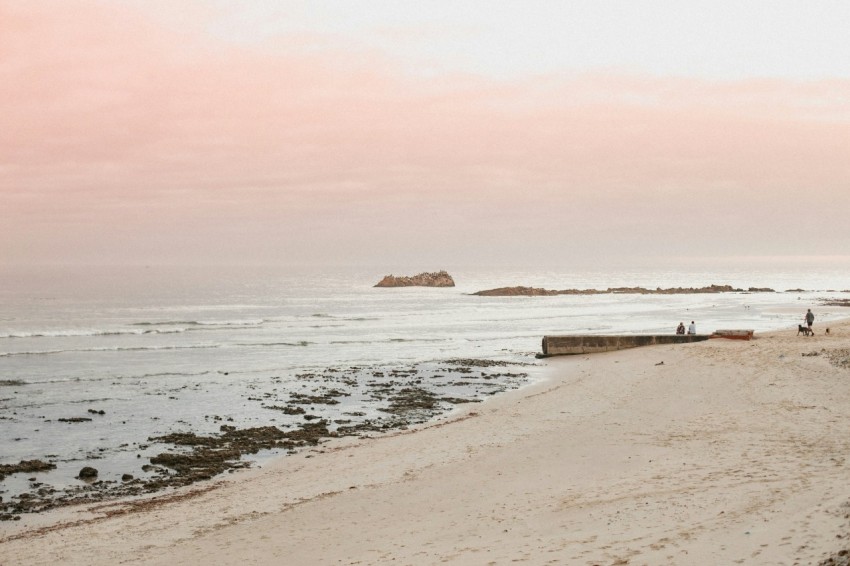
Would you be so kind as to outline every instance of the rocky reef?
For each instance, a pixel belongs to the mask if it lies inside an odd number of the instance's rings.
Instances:
[[[6,485],[0,483],[0,522],[21,520],[23,516],[55,508],[144,495],[189,485],[252,466],[252,454],[293,454],[299,451],[322,451],[321,443],[347,436],[365,437],[408,428],[445,413],[460,404],[473,403],[528,382],[524,361],[455,358],[410,364],[335,367],[252,382],[242,395],[255,426],[243,427],[224,423],[235,422],[231,415],[204,415],[204,423],[191,424],[179,419],[170,431],[116,447],[104,445],[78,463],[98,466],[84,465],[82,469],[54,454],[44,454],[42,460],[27,460],[0,465],[0,481],[17,474],[32,476]],[[77,428],[91,423],[65,419]],[[102,410],[92,408],[87,413],[100,416]]]
[[[521,286],[505,287],[475,292],[473,295],[482,296],[539,296],[572,295],[626,294],[692,294],[738,292],[776,292],[772,289],[751,287],[747,289],[735,288],[729,285],[710,285],[710,286],[695,288],[691,287],[685,288],[679,287],[650,289],[642,287],[616,287],[603,290],[595,289],[575,289],[553,290]]]
[[[401,276],[387,275],[373,287],[400,287],[415,286],[438,287],[454,287],[455,283],[451,276],[445,271],[441,271],[430,273],[422,273],[412,276]]]

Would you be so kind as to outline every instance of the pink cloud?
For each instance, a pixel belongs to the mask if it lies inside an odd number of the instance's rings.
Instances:
[[[624,237],[635,247],[687,232],[699,236],[702,243],[675,241],[657,250],[711,252],[746,245],[750,253],[807,252],[807,244],[826,254],[850,234],[838,227],[840,239],[814,236],[805,246],[784,230],[805,216],[835,223],[847,207],[850,178],[850,80],[803,83],[755,80],[721,84],[688,79],[601,74],[505,81],[458,75],[428,79],[412,76],[388,56],[355,49],[305,53],[298,38],[278,38],[258,46],[231,44],[204,34],[203,21],[179,30],[126,5],[65,2],[42,9],[18,2],[0,9],[0,122],[0,256],[9,261],[57,260],[217,258],[222,245],[233,260],[249,257],[278,261],[410,253],[480,258],[496,245],[522,259],[528,250],[547,243],[564,248],[591,234],[602,253],[619,254]],[[449,235],[428,238],[438,227]]]

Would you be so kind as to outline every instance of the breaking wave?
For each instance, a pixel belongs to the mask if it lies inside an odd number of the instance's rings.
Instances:
[[[214,326],[231,327],[235,326],[240,327],[260,326],[268,321],[264,319],[247,319],[243,320],[174,320],[137,322],[132,324],[134,326]]]
[[[256,328],[267,322],[266,320],[238,320],[236,321],[177,321],[143,322],[132,323],[131,326],[140,327],[132,329],[111,329],[107,330],[87,329],[51,330],[25,332],[12,332],[0,335],[0,339],[45,338],[119,336],[137,336],[153,334],[171,334],[207,330],[214,330],[225,328],[229,330],[243,328]]]
[[[219,349],[245,347],[274,347],[278,346],[305,347],[312,343],[308,341],[303,340],[296,342],[250,343],[220,344],[169,345],[157,346],[116,347],[85,348],[11,352],[0,352],[0,357],[33,356],[51,355],[67,353],[87,353],[110,352],[155,351],[182,350],[205,349]]]
[[[172,328],[168,329],[127,330],[72,330],[50,331],[22,332],[16,332],[0,335],[0,339],[35,338],[85,337],[108,336],[134,335],[157,334],[169,334],[185,332],[187,328]]]

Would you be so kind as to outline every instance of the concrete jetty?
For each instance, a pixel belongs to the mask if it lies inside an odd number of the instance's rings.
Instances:
[[[662,335],[581,335],[559,336],[544,336],[542,343],[542,357],[558,355],[566,355],[585,354],[618,350],[643,346],[663,344],[676,344],[696,342],[708,340],[711,336],[705,334],[687,335],[666,334]]]
[[[545,357],[557,355],[568,355],[585,354],[618,350],[644,346],[664,344],[677,344],[703,341],[714,338],[721,338],[741,340],[751,340],[754,334],[753,330],[724,329],[716,331],[710,335],[701,334],[691,335],[668,334],[656,335],[588,335],[544,336],[542,343],[542,354],[537,357]]]

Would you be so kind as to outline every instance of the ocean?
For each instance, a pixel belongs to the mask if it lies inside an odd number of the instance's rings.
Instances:
[[[546,362],[535,359],[543,335],[578,333],[673,333],[678,322],[695,320],[699,334],[723,328],[795,331],[808,307],[816,313],[816,330],[826,321],[847,316],[847,308],[822,306],[823,299],[850,297],[845,269],[750,269],[667,271],[658,269],[558,271],[507,269],[467,269],[446,267],[458,285],[453,288],[373,288],[386,271],[360,268],[314,269],[147,267],[5,267],[0,274],[0,465],[39,459],[57,466],[48,472],[8,474],[0,483],[0,496],[7,502],[46,485],[57,492],[83,484],[76,476],[83,465],[98,468],[100,481],[118,484],[125,473],[138,478],[163,471],[142,469],[151,457],[167,449],[157,438],[173,433],[219,434],[228,427],[299,427],[312,416],[331,430],[364,422],[394,427],[446,415],[460,402],[473,402],[544,378]],[[633,286],[654,287],[700,287],[712,284],[772,288],[780,292],[665,295],[616,294],[543,297],[478,297],[469,293],[497,287],[521,285],[552,289]],[[430,396],[429,411],[414,403],[402,407],[411,418],[399,420],[401,397],[413,391]],[[256,461],[285,451],[262,451],[244,459]],[[412,275],[423,269],[408,269],[395,275]]]

